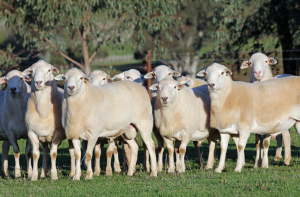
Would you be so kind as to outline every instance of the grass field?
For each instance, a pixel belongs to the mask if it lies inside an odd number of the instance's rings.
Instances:
[[[250,136],[245,150],[246,154],[246,166],[241,173],[234,172],[237,157],[235,145],[231,139],[227,154],[226,169],[222,174],[218,174],[211,170],[206,170],[200,169],[196,163],[196,154],[191,142],[187,148],[186,165],[187,169],[184,175],[176,174],[166,174],[165,171],[158,174],[157,178],[150,177],[148,173],[143,172],[141,163],[143,162],[143,153],[141,145],[138,158],[137,171],[133,177],[127,177],[125,173],[117,174],[110,176],[105,176],[106,156],[106,145],[101,157],[101,167],[102,171],[100,176],[94,176],[92,180],[84,180],[86,171],[82,171],[83,176],[81,181],[73,181],[69,176],[70,160],[66,141],[63,141],[58,150],[57,164],[59,180],[55,181],[50,180],[50,169],[47,177],[31,183],[24,170],[22,173],[23,178],[15,179],[12,177],[8,178],[1,175],[0,180],[1,187],[0,195],[7,196],[86,196],[184,196],[253,196],[257,195],[266,196],[294,196],[299,195],[300,189],[300,161],[297,156],[300,155],[300,136],[296,133],[295,129],[291,129],[292,147],[292,153],[293,159],[289,167],[283,166],[282,161],[277,162],[273,161],[276,145],[276,141],[272,139],[269,154],[269,169],[253,169],[255,156],[254,134]],[[24,153],[25,145],[25,141],[21,140],[19,144],[21,149],[21,165],[23,170],[26,169],[26,161]],[[10,174],[13,175],[14,158],[11,147],[9,157]],[[205,163],[208,155],[208,146],[206,141],[201,147]],[[41,166],[42,159],[42,151],[38,166]],[[219,146],[216,154],[219,159]],[[47,163],[50,168],[50,156]],[[122,154],[120,154],[120,161],[123,161]],[[218,159],[214,166],[217,167]],[[164,155],[167,154],[165,150]]]

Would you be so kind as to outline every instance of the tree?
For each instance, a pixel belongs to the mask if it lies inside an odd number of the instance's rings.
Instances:
[[[270,0],[263,3],[260,1],[252,1],[246,0],[242,1],[230,0],[214,0],[219,5],[214,19],[218,27],[213,38],[217,38],[218,50],[222,48],[239,51],[243,46],[247,45],[250,39],[254,40],[252,47],[255,50],[259,50],[264,51],[264,41],[259,42],[263,36],[267,36],[275,38],[277,41],[273,48],[279,48],[281,45],[282,51],[283,62],[284,68],[284,72],[288,74],[298,75],[297,63],[292,59],[299,56],[299,53],[295,53],[295,48],[297,48],[297,41],[299,44],[299,32],[300,22],[298,19],[300,16],[300,0],[288,0],[284,1],[276,0]],[[259,7],[254,9],[257,4]]]
[[[15,28],[18,33],[24,37],[23,42],[24,46],[31,42],[29,47],[45,51],[54,50],[69,61],[83,69],[87,75],[91,72],[90,66],[99,49],[103,45],[108,45],[118,47],[130,42],[134,48],[139,48],[146,40],[144,35],[145,31],[160,31],[165,32],[166,37],[170,39],[169,31],[171,26],[179,22],[174,16],[181,0],[161,0],[157,1],[139,0],[84,0],[80,1],[64,0],[44,0],[40,1],[34,0],[26,0],[22,1],[12,0],[1,0],[0,5],[1,17],[5,19],[7,25]],[[56,31],[60,31],[62,29],[67,30],[74,46],[81,46],[82,51],[83,63],[78,62],[63,52],[66,44],[62,38],[56,35]],[[95,44],[95,50],[89,53],[89,43]],[[155,46],[159,46],[159,40],[154,40]]]

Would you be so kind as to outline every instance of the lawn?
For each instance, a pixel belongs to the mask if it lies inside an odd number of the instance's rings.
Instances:
[[[94,176],[92,180],[84,180],[86,171],[82,171],[81,181],[73,181],[69,176],[70,160],[66,141],[63,141],[58,150],[57,164],[59,181],[51,181],[49,169],[47,178],[32,182],[26,176],[26,172],[22,171],[23,178],[15,179],[12,177],[8,178],[3,176],[0,177],[0,182],[1,186],[0,195],[9,196],[72,196],[76,195],[83,196],[143,196],[203,196],[253,196],[257,195],[266,196],[295,196],[299,194],[300,190],[299,184],[300,180],[300,160],[297,158],[300,153],[299,144],[300,136],[296,133],[295,129],[291,129],[292,145],[292,153],[293,159],[289,167],[283,166],[282,161],[277,162],[273,161],[276,145],[276,141],[272,139],[269,154],[269,169],[253,169],[255,156],[254,134],[248,141],[246,149],[246,165],[241,174],[233,171],[236,164],[236,147],[231,139],[227,155],[225,171],[221,174],[216,173],[212,170],[206,170],[200,169],[196,163],[196,154],[191,142],[187,148],[186,163],[187,170],[184,175],[176,174],[168,174],[164,171],[158,174],[157,178],[151,177],[142,170],[143,154],[141,143],[138,159],[137,170],[133,177],[128,177],[125,173],[117,174],[110,176],[105,176],[106,156],[105,152],[107,144],[101,156],[101,167],[102,171],[100,177]],[[22,169],[26,169],[26,162],[24,153],[25,145],[25,141],[20,140],[21,156],[21,161]],[[207,141],[201,145],[201,151],[206,165],[208,150]],[[14,158],[12,148],[10,148],[9,160],[10,172],[13,175]],[[41,166],[42,151],[38,166]],[[121,163],[123,162],[122,154],[119,154]],[[50,156],[47,163],[50,169]],[[219,159],[219,148],[218,146],[217,156]],[[217,159],[215,166],[219,163]],[[165,150],[164,155],[167,154]]]

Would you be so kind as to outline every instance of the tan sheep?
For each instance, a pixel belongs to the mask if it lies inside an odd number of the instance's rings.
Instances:
[[[179,78],[178,77],[177,82],[182,85],[186,85],[187,87],[194,88],[200,86],[205,85],[208,83],[205,81],[200,79],[192,78],[183,76]]]
[[[240,69],[245,69],[251,66],[251,71],[250,82],[252,83],[270,80],[270,79],[274,79],[270,68],[270,65],[274,65],[278,62],[272,57],[268,57],[264,54],[259,52],[252,55],[248,61],[244,61]],[[288,130],[287,130],[277,136],[276,135],[277,144],[276,155],[274,159],[275,161],[279,161],[282,157],[282,136],[284,141],[285,147],[285,157],[284,164],[288,166],[292,158],[291,155],[291,143],[290,134]],[[267,135],[265,139],[261,139],[261,135],[256,135],[256,140],[257,154],[255,164],[255,168],[259,167],[261,154],[259,152],[263,146],[264,149],[263,153],[262,167],[268,168],[268,150],[271,136]],[[291,75],[282,75],[276,76],[274,78],[278,78],[285,77]],[[262,140],[267,142],[262,143]]]
[[[181,141],[181,143],[176,143],[175,146],[179,151],[179,156],[176,161],[176,168],[180,174],[185,171],[184,159],[187,145],[191,140],[197,142],[196,144],[200,143],[210,136],[209,143],[210,150],[209,157],[206,168],[207,169],[213,168],[214,158],[214,151],[216,143],[219,138],[219,132],[209,126],[210,108],[210,99],[208,89],[206,85],[191,89],[179,84],[171,78],[166,78],[150,87],[151,89],[157,90],[156,104],[154,109],[155,125],[156,127],[167,144],[170,159],[169,160],[169,167],[168,172],[173,174],[175,169],[173,153],[174,154],[173,140]],[[200,153],[199,151],[198,156],[200,161]]]
[[[0,117],[1,124],[0,125],[0,136],[1,140],[4,140],[2,147],[2,163],[4,174],[8,177],[8,154],[10,143],[13,147],[14,154],[15,160],[15,178],[21,177],[21,172],[19,160],[20,156],[20,152],[17,140],[22,139],[26,139],[26,151],[27,169],[28,177],[31,177],[32,173],[31,158],[31,146],[29,138],[28,140],[27,130],[25,122],[25,115],[27,104],[30,94],[30,86],[25,82],[32,80],[27,76],[23,76],[21,72],[16,70],[12,70],[3,77],[0,78],[0,84],[6,84],[7,86],[5,91],[1,91],[0,98],[0,108],[1,112]]]
[[[115,79],[122,80],[126,80],[133,81],[142,85],[143,85],[143,75],[141,75],[141,74],[138,70],[134,69],[129,69],[131,70],[125,71],[119,74],[114,76],[113,79],[114,81]]]
[[[109,138],[112,140],[118,136],[122,135],[125,141],[129,144],[131,151],[131,158],[128,175],[132,176],[135,168],[137,157],[137,145],[132,138],[124,133],[130,124],[135,126],[140,132],[142,138],[150,152],[152,176],[157,176],[155,153],[155,145],[151,137],[153,122],[150,100],[146,90],[138,84],[130,81],[122,81],[101,86],[95,86],[89,83],[90,81],[82,72],[77,69],[72,69],[63,75],[58,75],[55,79],[59,80],[64,79],[65,81],[64,89],[65,89],[62,109],[63,113],[62,120],[63,126],[65,130],[67,138],[72,140],[75,149],[76,165],[76,173],[72,180],[79,180],[81,172],[80,165],[80,159],[81,155],[80,146],[80,139],[88,140],[88,144],[86,154],[87,172],[86,179],[92,179],[91,161],[92,157],[92,151],[99,137]]]
[[[155,69],[144,76],[145,79],[149,79],[153,78],[155,79],[154,83],[158,83],[162,80],[167,77],[180,77],[181,75],[179,72],[171,70],[170,68],[164,65],[160,65],[160,66],[155,67]],[[164,142],[162,137],[161,137],[159,132],[155,126],[153,128],[153,133],[154,133],[158,143],[158,172],[161,172],[163,168],[163,160]],[[151,94],[151,103],[153,110],[155,104],[157,93],[155,89]],[[149,166],[148,162],[149,163],[147,159],[148,158],[146,155],[146,160],[144,166],[146,166],[146,170],[148,171],[149,170],[148,166]]]
[[[56,166],[57,148],[60,144],[62,140],[66,138],[61,122],[63,90],[58,88],[54,79],[53,73],[59,73],[58,69],[42,60],[40,60],[22,72],[24,76],[32,74],[31,93],[28,101],[26,114],[25,116],[25,120],[28,131],[28,137],[33,147],[33,171],[31,179],[33,181],[38,179],[38,160],[40,155],[39,146],[39,141],[41,141],[43,146],[43,165],[41,175],[41,177],[46,177],[47,173],[47,167],[48,145],[49,141],[51,144],[50,154],[51,158],[51,179],[54,180],[58,179]],[[73,176],[75,171],[75,164],[74,149],[71,141],[69,141],[69,148],[71,159],[71,171],[70,176]]]
[[[209,87],[209,91],[211,99],[211,120],[210,118],[211,127],[218,129],[221,136],[221,156],[219,165],[215,172],[221,172],[225,166],[225,160],[228,144],[229,134],[239,134],[238,151],[238,159],[235,171],[241,172],[244,162],[244,150],[248,139],[251,133],[260,134],[276,134],[281,133],[286,130],[295,125],[297,132],[300,133],[300,112],[298,109],[300,105],[300,77],[289,77],[270,80],[258,83],[233,82],[230,76],[232,72],[226,67],[217,63],[215,63],[196,74],[199,76],[207,76],[207,82]],[[257,97],[258,94],[262,96]]]

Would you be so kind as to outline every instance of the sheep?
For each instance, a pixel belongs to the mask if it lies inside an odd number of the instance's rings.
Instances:
[[[66,137],[73,142],[75,150],[76,164],[76,170],[73,180],[80,180],[80,172],[81,174],[80,161],[81,154],[80,147],[80,139],[88,140],[88,144],[85,157],[87,165],[87,172],[86,179],[92,179],[91,161],[92,157],[92,151],[95,144],[99,137],[108,138],[112,140],[121,135],[129,145],[131,150],[131,159],[129,169],[127,175],[132,176],[136,165],[137,145],[134,140],[136,133],[131,137],[124,133],[129,126],[136,127],[140,132],[141,136],[147,147],[150,153],[151,161],[151,176],[157,176],[155,154],[155,144],[151,137],[153,122],[150,99],[145,88],[136,83],[129,81],[124,81],[98,86],[89,83],[90,79],[78,69],[74,68],[55,77],[56,80],[65,80],[63,101],[62,108],[63,113],[62,118],[62,124],[65,130]]]
[[[178,78],[177,81],[178,83],[182,85],[186,85],[188,87],[193,88],[204,85],[208,84],[206,82],[206,81],[199,79],[187,77],[181,76],[183,77]]]
[[[238,151],[238,159],[235,171],[241,172],[244,162],[244,150],[247,141],[251,133],[260,134],[279,134],[295,125],[297,132],[300,133],[300,112],[298,109],[300,106],[300,87],[297,86],[300,82],[300,77],[290,77],[273,79],[258,83],[233,82],[230,76],[233,73],[226,67],[217,63],[214,63],[198,73],[197,76],[207,76],[207,81],[209,88],[209,92],[211,100],[211,111],[210,126],[219,130],[221,137],[221,155],[219,165],[215,171],[221,173],[225,166],[225,160],[229,138],[229,134],[239,134]],[[258,94],[262,96],[257,97]]]
[[[31,178],[31,182],[37,180],[38,176],[38,160],[40,155],[39,146],[39,141],[41,141],[43,146],[43,165],[41,175],[41,177],[46,177],[47,173],[48,142],[51,142],[50,157],[51,155],[51,180],[58,180],[56,165],[57,149],[62,140],[66,138],[64,130],[62,127],[61,120],[62,109],[61,108],[62,104],[63,90],[57,87],[53,74],[59,72],[57,68],[40,59],[39,61],[34,64],[30,67],[23,71],[23,76],[32,75],[31,92],[28,100],[26,113],[25,116],[25,121],[28,132],[28,137],[33,147],[33,170]],[[75,162],[74,149],[71,141],[69,141],[69,150],[71,158],[71,171],[70,176],[73,176],[75,172]]]
[[[114,76],[113,79],[114,81],[115,79],[122,80],[127,80],[136,82],[142,85],[143,85],[143,77],[145,76],[141,75],[141,74],[138,70],[134,69],[129,69],[131,70],[126,71]]]
[[[250,82],[253,83],[273,79],[273,77],[271,70],[269,65],[273,65],[277,64],[277,61],[272,57],[268,57],[264,54],[259,52],[254,54],[253,54],[248,61],[244,61],[242,65],[241,64],[241,69],[245,69],[249,67],[250,66],[251,67],[251,71]],[[276,155],[274,159],[275,161],[279,161],[282,157],[281,153],[282,151],[282,137],[283,137],[285,144],[285,157],[284,164],[288,166],[292,158],[291,155],[291,145],[290,134],[288,130],[287,130],[280,134],[276,137],[277,143]],[[262,140],[260,140],[261,136],[256,134],[256,139],[257,155],[255,165],[256,169],[259,165],[259,161],[260,153],[259,155],[260,147],[264,143],[264,155],[262,163],[262,168],[267,168],[268,166],[268,146],[266,146],[266,144],[270,144],[270,137],[272,136],[267,136],[263,141],[267,140],[266,141],[268,142],[261,143]],[[275,78],[280,78],[290,76],[292,75],[290,75],[282,74],[284,75],[279,75],[274,77]]]
[[[171,70],[170,68],[164,65],[160,65],[160,66],[155,67],[155,69],[144,76],[145,79],[148,79],[155,78],[155,79],[154,83],[158,83],[163,79],[167,77],[180,77],[181,75],[179,72]],[[153,131],[157,140],[158,144],[158,172],[161,172],[163,168],[163,160],[164,142],[162,137],[161,137],[159,132],[155,126],[153,127]],[[155,90],[151,92],[151,103],[153,110],[155,103],[157,94]],[[149,167],[148,160],[145,161],[147,162],[143,165],[146,166],[146,170],[148,171]],[[146,159],[148,158],[147,156]]]
[[[106,175],[112,175],[111,162],[112,153],[114,153],[114,160],[115,158],[114,164],[114,168],[116,173],[120,173],[121,172],[119,159],[118,156],[118,149],[114,142],[110,143],[107,149],[107,160]],[[99,86],[107,84],[113,82],[113,81],[110,76],[106,73],[100,70],[96,70],[89,74],[90,83]],[[100,164],[100,162],[101,150],[105,142],[105,140],[103,140],[99,139],[96,143],[95,150],[95,169],[94,174],[99,176],[101,171]],[[82,140],[83,154],[84,156],[87,146],[87,142],[86,140]]]
[[[5,91],[1,91],[0,96],[0,107],[1,111],[0,118],[0,136],[1,140],[4,140],[2,148],[2,164],[4,173],[7,177],[9,175],[8,170],[8,154],[10,143],[13,147],[14,154],[15,160],[15,178],[21,177],[21,173],[19,160],[20,156],[20,152],[17,140],[22,139],[26,139],[26,151],[27,169],[28,177],[31,177],[32,173],[31,158],[31,145],[27,135],[27,129],[25,123],[25,115],[27,103],[28,99],[30,95],[30,86],[26,83],[32,80],[31,78],[23,76],[21,71],[13,70],[6,74],[6,76],[0,78],[0,84],[6,84],[7,86]]]
[[[210,148],[209,157],[206,169],[213,168],[214,158],[214,151],[216,142],[219,138],[219,133],[214,129],[210,128],[209,124],[210,104],[210,99],[207,86],[201,86],[193,89],[185,87],[185,85],[179,84],[171,78],[165,78],[157,84],[152,85],[149,89],[157,90],[157,96],[154,110],[155,124],[164,140],[165,140],[167,145],[170,159],[168,173],[174,173],[175,168],[173,154],[174,153],[173,140],[181,141],[181,143],[176,143],[175,146],[179,151],[179,156],[176,161],[176,168],[179,173],[183,173],[185,170],[184,160],[187,144],[192,140],[200,143],[210,136],[209,142],[214,142],[209,144]],[[200,151],[198,155],[200,161]]]

